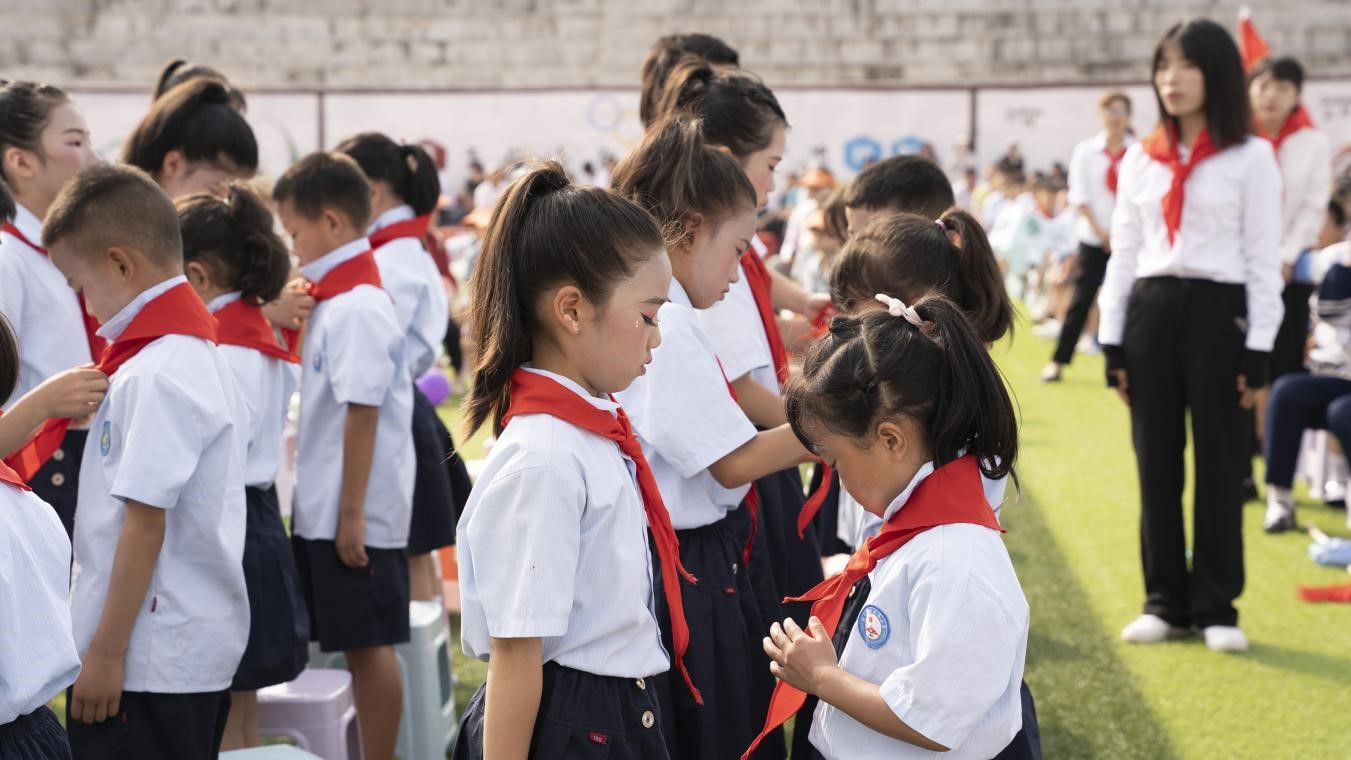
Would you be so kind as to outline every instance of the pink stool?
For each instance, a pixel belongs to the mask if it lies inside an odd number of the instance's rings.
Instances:
[[[268,737],[282,736],[292,738],[302,749],[328,760],[362,760],[361,742],[353,698],[350,674],[344,670],[309,668],[291,682],[258,690],[258,707],[261,735]]]

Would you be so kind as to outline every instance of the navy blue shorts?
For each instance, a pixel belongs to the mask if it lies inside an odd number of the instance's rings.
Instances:
[[[275,488],[260,489],[249,486],[246,490],[247,511],[243,566],[251,616],[248,642],[231,687],[231,691],[247,691],[287,682],[295,678],[308,663],[309,617],[299,579],[293,549],[282,520]]]
[[[0,760],[69,760],[72,756],[67,733],[52,710],[44,706],[26,715],[20,716],[10,723],[0,725]]]
[[[650,679],[634,679],[595,675],[551,663],[544,664],[540,707],[536,716],[529,757],[541,760],[560,758],[605,758],[609,760],[670,760],[663,734],[663,721]],[[479,688],[465,707],[451,760],[479,760],[483,759],[484,713],[486,690],[486,685]]]
[[[455,531],[458,515],[468,497],[470,486],[467,470],[462,460],[454,450],[454,444],[450,434],[428,398],[414,385],[413,393],[412,434],[416,469],[407,553],[413,556],[428,553],[455,543]]]
[[[310,616],[310,639],[318,642],[322,652],[345,652],[369,647],[399,644],[410,640],[409,609],[410,599],[407,554],[404,549],[382,549],[365,547],[369,565],[364,568],[348,568],[339,558],[333,540],[312,540],[293,535],[292,541],[301,586]]]
[[[51,505],[58,515],[69,537],[73,538],[73,529],[78,496],[78,483],[83,455],[88,435],[88,430],[67,430],[61,446],[31,479],[29,484],[35,494]]]
[[[743,563],[744,539],[735,523],[744,517],[745,508],[738,508],[716,524],[677,532],[683,566],[698,579],[697,585],[682,580],[682,598],[691,640],[684,661],[705,705],[696,704],[681,675],[674,670],[653,679],[665,721],[666,742],[672,758],[738,758],[762,727],[774,681],[760,642],[770,626],[762,617],[750,577]],[[659,570],[654,565],[653,578],[659,625],[667,652],[672,651],[670,621]],[[785,754],[783,731],[777,731],[761,743],[756,758],[782,758]]]
[[[177,760],[216,760],[230,705],[228,691],[187,694],[165,694],[123,691],[118,713],[100,723],[88,724],[70,719],[69,712],[71,692],[67,689],[67,729],[74,760],[143,760],[147,758],[173,758]]]

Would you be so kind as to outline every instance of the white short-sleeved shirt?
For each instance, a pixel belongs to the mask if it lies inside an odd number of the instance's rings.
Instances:
[[[1326,214],[1332,187],[1332,166],[1331,149],[1327,137],[1318,129],[1306,128],[1295,131],[1284,139],[1277,156],[1283,180],[1281,260],[1292,265],[1302,252],[1316,247]]]
[[[407,546],[415,469],[411,435],[412,383],[405,355],[405,343],[391,299],[384,289],[362,285],[319,303],[311,315],[303,347],[300,413],[297,434],[297,471],[294,501],[293,533],[311,540],[335,540],[339,519],[344,437],[348,404],[374,406],[380,409],[374,452],[364,505],[366,546],[390,550]],[[301,267],[303,276],[315,283],[335,267],[369,250],[369,242],[361,237]]]
[[[459,521],[458,532],[463,650],[469,656],[487,661],[492,638],[542,637],[542,660],[598,675],[638,678],[668,671],[670,665],[655,618],[646,514],[636,482],[634,465],[612,441],[548,414],[515,416],[493,446]],[[527,368],[531,372],[553,379],[594,406],[613,413],[619,404],[589,395],[573,381],[553,373]]]
[[[214,343],[190,336],[167,335],[146,346],[114,373],[105,399],[94,417],[83,458],[75,528],[72,603],[75,637],[80,653],[87,652],[103,613],[127,500],[166,510],[164,541],[124,657],[124,690],[156,693],[194,693],[224,690],[230,686],[247,641],[250,614],[242,567],[245,526],[244,465],[247,440],[239,422],[248,414],[225,358]],[[187,279],[180,275],[144,292],[100,329],[99,334],[113,341],[147,302]]]
[[[392,298],[399,325],[406,337],[408,361],[413,378],[419,377],[433,366],[443,352],[442,342],[448,325],[448,304],[440,273],[421,241],[413,238],[399,238],[383,245],[374,251],[384,288]],[[407,205],[400,205],[384,212],[375,219],[368,230],[370,234],[396,223],[416,218],[413,209]]]
[[[728,379],[735,381],[748,374],[758,383],[777,394],[781,392],[768,340],[758,306],[750,287],[743,266],[739,280],[731,286],[725,297],[708,309],[696,311],[701,326],[722,363]],[[756,236],[752,241],[752,247],[763,256],[763,243]]]
[[[1170,244],[1160,202],[1173,183],[1170,167],[1149,157],[1140,142],[1130,148],[1120,164],[1117,203],[1112,219],[1111,238],[1113,248],[1098,301],[1100,312],[1099,341],[1106,346],[1122,345],[1129,299],[1136,279],[1166,276],[1201,279],[1246,286],[1246,349],[1270,352],[1284,312],[1281,296],[1284,285],[1280,264],[1282,179],[1269,141],[1253,137],[1223,150],[1197,164],[1186,181],[1181,226]]]
[[[853,760],[944,757],[953,760],[987,760],[1006,748],[1022,725],[1020,687],[1023,675],[1029,619],[1029,608],[999,533],[970,523],[928,529],[879,562],[869,576],[872,585],[865,607],[851,630],[839,664],[844,670],[881,687],[882,696],[897,716],[921,735],[952,750],[937,754],[875,732],[824,701],[816,709],[809,740],[827,758]],[[929,462],[884,514],[887,519],[903,507],[915,487],[934,470]]]
[[[295,386],[293,365],[245,346],[219,345],[220,350],[241,392],[247,416],[240,424],[247,441],[247,451],[245,467],[245,485],[265,489],[272,485],[281,462],[286,416],[290,395]],[[213,313],[242,297],[238,291],[217,296],[207,306]]]
[[[730,394],[716,354],[683,288],[673,279],[668,300],[657,313],[663,341],[653,352],[647,372],[616,397],[630,416],[676,529],[691,529],[713,524],[739,505],[750,485],[725,490],[707,468],[754,438],[757,432]]]
[[[1094,136],[1077,144],[1072,153],[1068,169],[1067,200],[1075,220],[1074,232],[1076,241],[1093,246],[1102,246],[1103,242],[1086,219],[1078,211],[1079,206],[1089,208],[1099,226],[1105,230],[1109,230],[1117,196],[1107,186],[1107,173],[1111,162],[1105,151],[1107,147],[1107,136],[1104,131]],[[1127,134],[1122,146],[1127,149],[1136,141]]]
[[[0,233],[0,311],[8,320],[18,339],[20,364],[18,383],[10,399],[12,403],[53,375],[96,360],[90,354],[82,310],[76,293],[48,257],[9,233]],[[26,208],[19,204],[13,224],[30,241],[36,244],[41,240],[42,221]]]
[[[81,668],[72,632],[69,577],[71,549],[62,524],[53,509],[33,493],[5,483],[0,483],[0,610],[6,611],[0,615],[0,727],[36,710],[73,683]]]

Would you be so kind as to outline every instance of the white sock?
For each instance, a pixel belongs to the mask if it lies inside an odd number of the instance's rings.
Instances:
[[[1291,514],[1294,509],[1293,493],[1291,488],[1284,488],[1268,484],[1267,489],[1268,514]]]

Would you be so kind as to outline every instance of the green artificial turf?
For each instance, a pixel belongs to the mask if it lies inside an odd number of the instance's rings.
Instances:
[[[1143,594],[1138,555],[1138,495],[1125,407],[1103,385],[1100,358],[1079,356],[1060,384],[1042,386],[1036,378],[1053,347],[1022,324],[1015,340],[999,344],[993,351],[1015,394],[1022,418],[1021,453],[1017,470],[1022,485],[1014,503],[1003,510],[1009,548],[1032,610],[1026,677],[1036,697],[1045,758],[1351,758],[1351,605],[1302,603],[1296,596],[1297,586],[1351,582],[1346,572],[1316,566],[1306,556],[1307,537],[1302,533],[1268,537],[1261,530],[1262,504],[1250,502],[1244,512],[1248,583],[1239,604],[1241,623],[1252,640],[1252,651],[1243,655],[1212,654],[1198,638],[1148,647],[1122,644],[1118,630],[1138,613]],[[1303,499],[1299,517],[1334,535],[1347,536],[1344,513]],[[486,665],[465,659],[456,649],[457,698],[462,706],[485,677]],[[463,447],[467,458],[482,457],[482,432]],[[459,414],[452,401],[441,409],[459,438]]]

